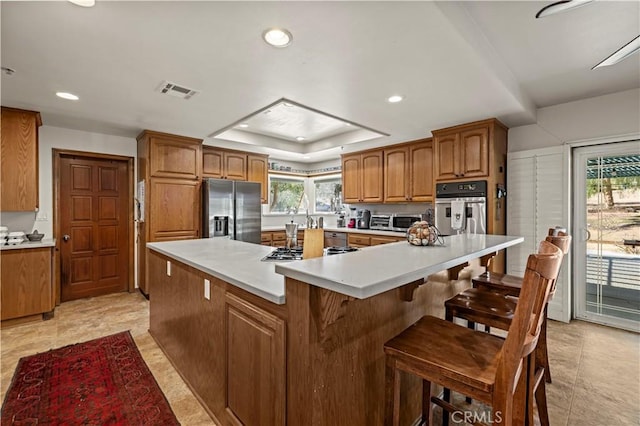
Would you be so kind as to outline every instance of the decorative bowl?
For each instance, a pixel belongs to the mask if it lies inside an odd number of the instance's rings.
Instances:
[[[45,234],[40,234],[36,229],[34,232],[30,234],[26,234],[27,239],[32,242],[38,242],[42,240]]]

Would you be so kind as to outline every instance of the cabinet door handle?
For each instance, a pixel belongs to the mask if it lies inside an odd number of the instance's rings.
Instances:
[[[64,235],[63,236],[63,241],[67,242],[68,241],[69,241],[71,237],[69,236],[71,235],[66,234]]]

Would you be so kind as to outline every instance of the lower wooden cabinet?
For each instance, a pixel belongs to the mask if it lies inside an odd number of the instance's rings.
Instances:
[[[285,425],[286,408],[285,341],[285,321],[228,292],[225,298],[227,362],[226,375],[228,379],[227,388],[227,403],[226,412],[242,425]]]
[[[6,320],[44,313],[53,310],[54,304],[51,275],[52,259],[52,248],[48,247],[38,248],[3,250],[0,256],[1,284],[1,319]]]
[[[286,338],[285,305],[274,305],[209,275],[148,250],[149,275],[154,287],[153,295],[150,299],[150,333],[199,399],[222,425],[286,425]]]

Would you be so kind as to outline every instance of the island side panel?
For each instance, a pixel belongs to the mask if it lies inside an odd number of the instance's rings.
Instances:
[[[182,263],[149,250],[150,277],[153,281],[154,293],[150,300],[150,333],[212,418],[222,425],[258,424],[271,425],[285,425],[285,390],[286,306],[274,304]],[[204,279],[210,280],[210,300],[204,297]],[[166,261],[171,262],[171,276],[167,275]]]
[[[210,415],[219,422],[219,413],[224,411],[223,389],[225,384],[224,364],[225,354],[224,349],[220,343],[224,341],[224,290],[217,286],[211,285],[211,300],[204,299],[203,279],[178,262],[149,250],[147,254],[149,267],[149,279],[155,289],[150,301],[150,333]],[[167,262],[171,263],[171,276],[167,276]]]
[[[384,417],[384,401],[385,367],[383,347],[384,343],[404,330],[428,312],[429,308],[427,287],[421,284],[413,293],[413,300],[405,302],[402,287],[367,299],[357,300],[292,279],[287,278],[286,283],[288,312],[288,347],[287,368],[288,424],[323,425],[331,424],[382,425]],[[421,382],[416,378],[405,374],[402,381],[402,393],[401,424],[411,424],[420,414],[420,396]]]

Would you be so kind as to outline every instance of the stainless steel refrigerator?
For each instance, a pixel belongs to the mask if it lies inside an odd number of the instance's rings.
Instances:
[[[259,183],[228,180],[224,179],[204,179],[203,184],[203,238],[222,237],[259,244],[261,243],[261,187]]]

